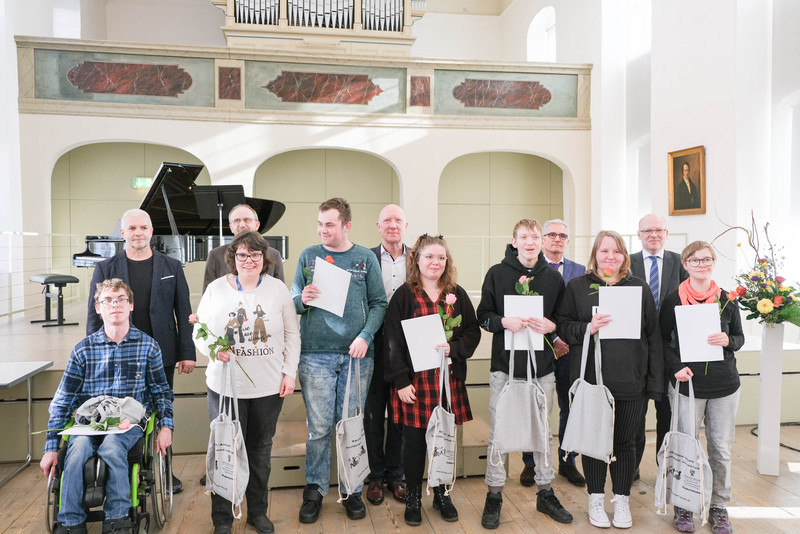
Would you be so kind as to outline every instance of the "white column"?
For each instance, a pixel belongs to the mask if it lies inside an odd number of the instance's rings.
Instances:
[[[757,470],[761,475],[779,476],[781,401],[782,371],[784,324],[764,325],[762,332],[762,348],[759,384],[760,382],[758,420]]]

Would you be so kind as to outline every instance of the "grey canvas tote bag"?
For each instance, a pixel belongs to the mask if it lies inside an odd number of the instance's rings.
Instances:
[[[230,501],[235,519],[241,518],[241,505],[249,480],[249,468],[248,459],[239,419],[238,406],[238,398],[234,376],[233,362],[223,362],[223,377],[219,400],[219,415],[210,423],[210,434],[206,462],[207,484],[208,492],[212,492]],[[231,397],[225,397],[227,386],[231,387]],[[234,509],[239,506],[238,514]]]
[[[489,461],[496,466],[502,462],[502,455],[511,452],[544,452],[549,445],[550,429],[546,396],[536,376],[537,370],[535,356],[530,350],[526,359],[527,367],[527,378],[523,380],[514,378],[514,336],[512,336],[509,364],[509,378],[498,396],[495,412],[492,447]],[[529,347],[534,345],[531,338]],[[528,335],[532,337],[529,329]]]
[[[344,498],[341,485],[344,484],[344,494],[351,495],[359,485],[361,485],[370,472],[366,446],[366,441],[364,427],[363,402],[360,380],[360,359],[351,357],[348,364],[348,375],[343,406],[342,419],[336,423],[336,438],[337,466],[340,483],[339,489],[340,501]],[[350,393],[351,389],[353,362],[355,360],[355,375],[357,404],[351,417],[350,404]]]
[[[693,385],[690,377],[688,384],[689,394],[688,401],[680,393],[677,387],[674,391],[670,431],[666,434],[657,456],[659,468],[655,489],[655,505],[659,513],[666,514],[666,505],[670,504],[693,512],[701,517],[704,525],[710,504],[712,489],[712,474],[708,459],[700,442],[693,434],[696,427],[695,413],[695,399]],[[688,402],[689,421],[687,421],[691,434],[678,431],[679,409],[678,402]]]
[[[603,385],[601,346],[599,342],[595,343],[594,363],[597,385],[585,381],[585,375],[590,337],[590,333],[587,325],[582,349],[580,378],[575,381],[570,389],[571,401],[570,412],[561,448],[566,452],[576,452],[609,463],[615,460],[613,456],[614,399],[609,389]]]

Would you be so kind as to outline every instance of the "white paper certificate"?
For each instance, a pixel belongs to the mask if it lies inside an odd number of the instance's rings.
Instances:
[[[504,317],[518,317],[527,318],[532,317],[543,318],[543,296],[504,295]],[[530,348],[529,337],[526,329],[523,329],[513,334],[509,330],[505,330],[504,334],[505,338],[505,350],[511,350],[511,346],[512,334],[514,339],[514,350],[542,350],[544,347],[543,335],[535,332],[531,331],[533,337],[534,345],[533,349]]]
[[[319,296],[315,299],[309,302],[308,305],[326,310],[342,318],[344,311],[351,278],[351,273],[334,265],[329,263],[321,258],[317,257],[315,261],[315,266],[312,283],[319,289]]]
[[[441,367],[441,357],[439,352],[435,347],[440,344],[446,343],[446,337],[441,318],[437,313],[426,316],[403,320],[401,323],[413,366],[415,372]]]
[[[641,332],[642,286],[626,287],[617,287],[599,286],[599,298],[598,313],[611,315],[611,323],[599,329],[600,339],[640,339]]]
[[[675,314],[681,359],[684,363],[693,362],[720,361],[724,359],[722,347],[709,345],[707,340],[710,334],[721,332],[719,307],[717,303],[675,306]]]

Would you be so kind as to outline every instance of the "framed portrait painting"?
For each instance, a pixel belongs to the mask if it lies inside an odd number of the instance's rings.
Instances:
[[[704,214],[706,209],[705,151],[703,146],[695,147],[668,153],[668,177],[669,215],[687,215]]]

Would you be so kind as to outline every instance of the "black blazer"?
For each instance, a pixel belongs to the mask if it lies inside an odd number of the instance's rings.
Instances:
[[[177,361],[196,360],[194,344],[192,338],[192,327],[188,320],[191,310],[188,285],[180,262],[153,250],[153,279],[151,291],[150,316],[153,333],[152,337],[158,342],[162,351],[163,363],[165,367],[175,365]],[[126,284],[130,284],[126,253],[122,251],[113,257],[96,264],[90,287],[86,330],[88,335],[95,332],[103,325],[101,317],[95,312],[94,295],[98,283],[111,278],[121,278]]]
[[[671,293],[677,290],[680,283],[690,277],[681,262],[680,255],[674,252],[665,250],[663,260],[663,271],[659,291],[659,303],[663,303],[665,297]],[[630,255],[632,275],[637,277],[647,282],[644,260],[643,250]],[[649,261],[647,269],[649,270]]]

